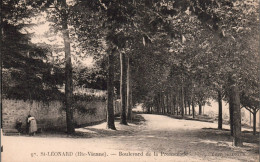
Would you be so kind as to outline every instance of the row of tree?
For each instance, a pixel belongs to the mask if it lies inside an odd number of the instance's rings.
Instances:
[[[257,77],[259,58],[257,46],[259,38],[259,32],[257,24],[259,20],[257,1],[251,0],[242,1],[224,0],[207,1],[203,0],[142,0],[136,1],[118,0],[95,0],[85,1],[77,0],[73,1],[59,0],[18,1],[4,0],[1,11],[5,11],[3,19],[2,34],[7,38],[13,38],[3,29],[9,29],[8,25],[16,28],[22,25],[30,24],[31,18],[37,13],[42,12],[46,14],[48,19],[53,25],[54,31],[62,33],[65,55],[63,65],[56,69],[64,69],[65,77],[59,77],[58,73],[52,74],[53,64],[49,64],[51,68],[39,68],[39,70],[52,69],[48,71],[49,76],[57,77],[48,85],[55,88],[60,82],[55,82],[59,79],[65,82],[65,98],[67,126],[67,133],[74,133],[72,102],[73,92],[73,77],[78,84],[83,84],[84,78],[73,74],[71,46],[78,48],[78,53],[82,58],[92,55],[103,69],[102,77],[107,84],[107,127],[115,130],[114,117],[114,88],[120,79],[121,119],[121,124],[127,124],[127,118],[131,120],[131,107],[137,103],[143,103],[149,110],[153,109],[158,113],[179,113],[184,116],[187,105],[192,107],[192,111],[194,116],[194,106],[199,104],[199,113],[208,98],[216,98],[219,102],[219,129],[222,129],[222,109],[221,102],[223,98],[230,104],[230,118],[231,132],[234,138],[234,144],[238,146],[242,145],[241,134],[241,116],[240,111],[241,105],[254,114],[254,122],[259,108],[259,78]],[[10,70],[14,67],[8,67],[16,56],[11,56],[16,53],[13,49],[18,49],[20,40],[11,40],[3,52],[3,57],[11,57],[2,66]],[[48,65],[44,59],[38,57],[44,66]],[[19,74],[26,71],[23,66],[19,72]],[[8,46],[16,41],[15,47]],[[35,72],[29,76],[35,76],[39,72]],[[41,85],[47,84],[33,80]],[[257,129],[254,123],[254,134]],[[23,46],[23,51],[29,51]],[[24,54],[18,52],[19,57]],[[52,81],[49,77],[46,81]],[[31,58],[24,55],[26,59]],[[49,52],[44,52],[45,56]],[[30,63],[35,67],[35,63]],[[45,80],[40,77],[41,81]],[[5,38],[3,42],[7,42]]]

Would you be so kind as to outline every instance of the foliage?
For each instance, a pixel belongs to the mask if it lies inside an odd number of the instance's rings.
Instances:
[[[32,23],[28,22],[29,16],[32,16],[32,11],[27,8],[30,6],[27,6],[21,2],[17,1],[4,1],[2,8],[3,13],[2,34],[1,47],[3,75],[3,96],[7,98],[23,99],[27,99],[46,100],[59,98],[60,93],[59,93],[57,85],[63,84],[62,75],[63,71],[58,68],[53,66],[50,62],[48,62],[47,56],[50,52],[48,47],[30,43],[32,34],[26,33],[26,28],[31,27]]]
[[[102,90],[106,90],[107,89],[106,76],[105,71],[100,68],[83,68],[85,69],[81,69],[79,72],[75,72],[74,77],[75,75],[75,79],[74,79],[76,83],[74,83],[78,86],[82,86],[86,88],[90,88]]]

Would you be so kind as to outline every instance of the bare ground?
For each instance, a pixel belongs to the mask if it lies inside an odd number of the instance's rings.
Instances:
[[[89,162],[96,161],[122,161],[126,162],[139,161],[225,161],[229,162],[234,161],[259,161],[259,136],[252,136],[251,130],[243,129],[243,134],[244,146],[239,148],[232,146],[232,139],[228,130],[229,126],[224,124],[224,130],[217,130],[217,123],[191,120],[175,119],[167,116],[148,114],[141,114],[135,116],[134,120],[128,125],[121,125],[117,119],[116,124],[117,130],[106,130],[106,123],[76,129],[76,134],[71,136],[61,133],[47,133],[39,134],[33,137],[25,136],[4,136],[3,140],[4,150],[2,157],[2,162],[9,162],[40,161],[45,162],[52,161],[56,162],[61,161],[85,161]],[[91,152],[101,154],[91,154]]]

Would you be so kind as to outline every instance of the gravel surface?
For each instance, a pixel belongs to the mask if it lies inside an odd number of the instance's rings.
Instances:
[[[167,116],[147,114],[135,115],[135,121],[126,125],[121,125],[116,119],[116,126],[117,130],[110,130],[106,129],[106,123],[76,129],[76,135],[69,136],[63,133],[43,133],[32,137],[28,136],[3,136],[2,143],[4,147],[4,151],[2,154],[2,162],[28,162],[33,161],[38,162],[72,162],[83,161],[87,162],[98,161],[121,161],[128,162],[141,161],[158,161],[225,161],[229,162],[236,161],[259,161],[259,139],[251,135],[247,129],[243,129],[244,146],[239,148],[232,146],[232,139],[229,134],[228,125],[224,125],[224,130],[217,130],[217,123],[204,122],[200,121],[176,119]]]

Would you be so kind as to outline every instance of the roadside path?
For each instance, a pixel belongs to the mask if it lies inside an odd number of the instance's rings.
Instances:
[[[121,125],[116,121],[117,131],[109,130],[105,129],[106,123],[88,127],[76,129],[78,136],[54,135],[44,134],[33,137],[25,136],[4,136],[3,140],[4,150],[2,157],[2,162],[28,162],[32,161],[47,162],[72,162],[83,161],[87,162],[98,161],[114,161],[122,161],[126,162],[143,161],[220,161],[258,161],[259,153],[257,150],[258,145],[249,140],[244,142],[245,147],[239,148],[233,147],[228,131],[220,131],[212,128],[217,128],[217,123],[212,123],[188,120],[175,119],[161,115],[141,114],[145,121],[138,124]],[[228,128],[227,124],[224,128]]]

